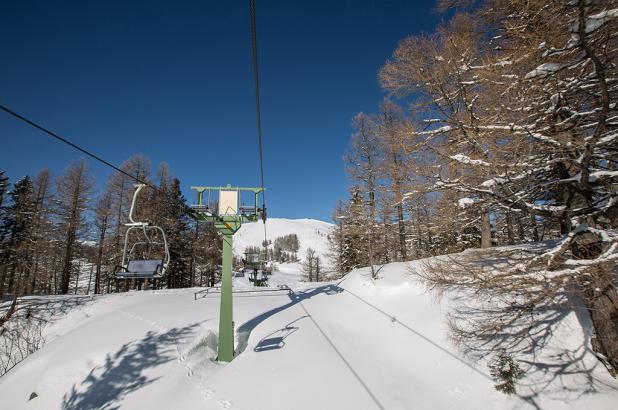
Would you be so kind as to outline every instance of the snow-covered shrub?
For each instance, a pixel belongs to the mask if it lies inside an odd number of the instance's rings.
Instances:
[[[0,377],[6,373],[32,353],[38,350],[44,343],[42,332],[44,321],[34,315],[31,308],[28,308],[23,311],[18,311],[4,325],[0,330]]]

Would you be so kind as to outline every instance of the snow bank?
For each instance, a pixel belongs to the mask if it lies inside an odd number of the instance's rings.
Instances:
[[[282,292],[236,294],[233,302],[238,356],[228,365],[212,361],[216,349],[219,297],[213,294],[194,300],[194,289],[133,292],[90,297],[44,330],[50,342],[0,379],[1,408],[13,409],[70,409],[103,408],[142,409],[256,409],[280,410],[351,409],[511,409],[531,408],[550,409],[613,409],[618,399],[618,381],[611,378],[589,351],[587,335],[577,314],[566,314],[555,326],[552,341],[540,354],[516,358],[527,368],[530,361],[546,364],[545,371],[527,375],[518,388],[519,396],[507,396],[495,391],[485,362],[474,362],[464,356],[449,340],[446,313],[463,303],[452,293],[440,299],[427,292],[411,273],[428,261],[393,263],[379,268],[379,279],[373,281],[367,268],[353,271],[340,282],[295,285],[292,296]],[[274,284],[286,283],[299,276],[291,264],[285,272],[275,272],[271,279]],[[477,255],[473,250],[452,257]],[[38,396],[29,400],[33,391]]]

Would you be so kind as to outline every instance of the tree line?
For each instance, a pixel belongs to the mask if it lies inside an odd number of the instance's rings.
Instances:
[[[356,267],[378,264],[456,252],[464,249],[550,240],[544,250],[497,281],[471,272],[458,272],[457,278],[442,274],[424,278],[436,285],[460,284],[504,298],[508,318],[522,317],[524,310],[557,300],[565,289],[567,282],[577,288],[587,307],[595,328],[596,350],[614,369],[618,369],[618,296],[615,285],[618,244],[618,104],[617,35],[618,1],[593,1],[490,0],[478,1],[438,1],[438,9],[452,15],[432,33],[405,38],[379,71],[379,80],[387,95],[375,114],[360,113],[353,118],[354,131],[345,158],[351,187],[349,200],[338,203],[333,216],[336,227],[330,235],[335,267],[341,275]]]
[[[84,265],[90,266],[91,277],[87,292],[102,293],[117,291],[113,275],[114,268],[121,265],[128,213],[135,188],[135,181],[121,172],[116,172],[110,176],[103,191],[97,196],[94,192],[94,179],[84,161],[77,161],[69,166],[63,174],[53,177],[48,170],[42,170],[33,177],[25,176],[11,184],[7,175],[0,170],[0,295],[61,294],[77,291],[77,282]],[[181,191],[179,179],[173,177],[167,164],[163,163],[158,166],[156,174],[152,179],[150,161],[142,155],[134,155],[125,161],[119,168],[126,173],[157,186],[157,190],[145,189],[138,198],[136,208],[136,219],[149,221],[163,228],[167,235],[171,260],[163,281],[168,288],[202,285],[214,282],[220,259],[219,238],[212,227],[197,223],[186,215],[186,201]]]

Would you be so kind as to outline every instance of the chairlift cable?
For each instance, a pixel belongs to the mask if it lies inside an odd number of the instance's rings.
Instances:
[[[256,109],[258,142],[259,152],[260,174],[262,193],[262,205],[264,233],[264,247],[267,247],[267,238],[265,220],[265,214],[266,210],[265,201],[263,159],[262,137],[261,120],[260,100],[259,83],[259,79],[258,58],[256,25],[255,8],[255,0],[250,0],[251,31],[252,43],[252,55],[253,71],[255,94]]]
[[[161,189],[148,182],[140,178],[130,174],[122,169],[114,165],[110,162],[95,154],[81,147],[65,138],[50,130],[27,118],[0,104],[0,109],[23,122],[66,144],[105,165],[141,184],[149,187],[157,192],[161,192]],[[192,215],[194,211],[185,204],[179,203],[188,215]]]

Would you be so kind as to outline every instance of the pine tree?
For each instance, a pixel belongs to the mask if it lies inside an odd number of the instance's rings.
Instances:
[[[367,266],[369,262],[368,252],[370,229],[367,220],[367,216],[365,200],[361,193],[362,192],[353,186],[346,215],[343,216],[342,261],[342,266],[343,272],[348,272],[353,269],[358,267]]]
[[[191,286],[191,273],[189,268],[191,256],[191,246],[189,242],[191,239],[191,233],[189,217],[185,214],[186,201],[180,189],[180,182],[176,177],[171,182],[170,192],[167,203],[167,210],[163,227],[168,237],[170,256],[171,261],[167,273],[167,284],[169,288],[186,287]]]
[[[27,176],[16,182],[9,194],[10,203],[5,210],[2,221],[2,229],[0,233],[2,240],[2,271],[0,275],[0,296],[6,290],[19,295],[25,291],[25,282],[31,272],[33,255],[33,220],[35,212],[35,203],[33,199],[33,187],[31,178]]]
[[[3,208],[5,195],[8,190],[9,182],[8,184],[9,179],[8,177],[3,170],[0,170],[0,210]]]
[[[338,201],[337,205],[333,213],[332,218],[334,225],[334,227],[328,235],[329,251],[329,258],[335,272],[339,275],[343,275],[346,273],[344,265],[344,226],[347,213],[347,207],[343,201]]]

